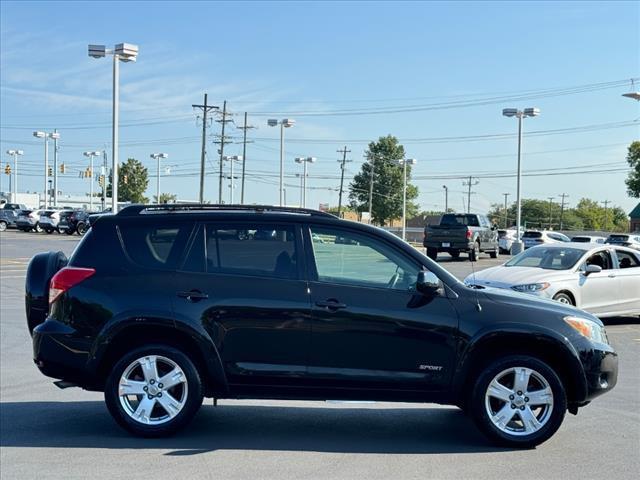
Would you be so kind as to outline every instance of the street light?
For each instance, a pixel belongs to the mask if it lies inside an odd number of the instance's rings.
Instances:
[[[622,96],[633,99],[639,101],[640,101],[640,92],[638,92],[635,88],[634,80],[632,78],[631,83],[631,91],[627,93],[622,94]]]
[[[315,157],[297,157],[294,162],[303,164],[302,197],[302,203],[301,207],[306,209],[306,190],[307,168],[308,163],[315,163],[316,159]]]
[[[50,138],[54,139],[54,155],[55,163],[57,163],[57,141],[60,137],[60,134],[56,131],[48,133],[41,131],[34,131],[33,136],[37,138],[44,138],[44,208],[48,208],[48,173],[48,139]],[[55,187],[53,188],[57,188],[57,181]]]
[[[164,153],[152,153],[149,158],[155,159],[157,162],[157,199],[156,203],[160,205],[160,178],[161,174],[160,165],[160,160],[168,158],[168,154]]]
[[[448,187],[445,185],[442,186],[445,191],[445,207],[444,212],[445,214],[448,213]]]
[[[128,62],[135,62],[138,54],[138,46],[126,43],[116,44],[113,49],[108,49],[103,45],[88,45],[88,56],[95,58],[101,58],[109,55],[113,55],[113,91],[112,120],[112,212],[117,214],[118,196],[118,134],[119,112],[119,61]]]
[[[15,149],[11,149],[6,151],[7,155],[12,156],[14,161],[14,173],[13,171],[14,178],[11,187],[11,194],[10,198],[13,203],[19,203],[17,199],[18,189],[17,187],[18,183],[18,157],[24,154],[23,150]]]
[[[267,123],[269,127],[274,127],[280,124],[280,164],[279,187],[279,205],[283,207],[283,202],[284,188],[283,184],[284,172],[284,128],[290,128],[295,124],[295,120],[291,119],[283,119],[279,121],[276,119],[268,119]]]
[[[517,206],[516,221],[516,232],[518,232],[512,246],[512,252],[514,255],[522,252],[522,242],[519,236],[518,237],[521,227],[521,156],[522,134],[522,118],[538,116],[541,111],[537,108],[526,108],[522,111],[515,108],[507,108],[502,111],[503,116],[510,117],[518,117],[518,127],[517,180],[517,197],[516,202]]]
[[[233,156],[223,156],[223,161],[230,161],[230,204],[234,204],[234,162],[243,160],[243,156],[235,155]]]
[[[102,155],[102,151],[87,151],[82,154],[86,157],[90,158],[89,174],[90,182],[90,194],[89,207],[89,211],[93,211],[93,185],[94,179],[93,170],[93,161],[95,157]]]
[[[415,159],[399,159],[398,164],[403,166],[403,203],[402,226],[402,239],[405,240],[406,238],[406,208],[407,186],[407,164],[411,165],[415,165],[418,161]]]

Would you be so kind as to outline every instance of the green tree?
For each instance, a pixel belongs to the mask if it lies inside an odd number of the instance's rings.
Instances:
[[[146,190],[149,182],[148,175],[148,169],[143,166],[141,162],[133,158],[128,158],[127,161],[120,164],[118,178],[118,201],[137,203],[144,203],[148,202],[148,198],[143,195]],[[111,196],[112,186],[112,181],[110,178],[107,190],[107,196]]]
[[[390,220],[402,217],[403,191],[403,166],[398,164],[398,160],[404,159],[405,153],[404,148],[395,136],[389,135],[384,137],[380,137],[377,142],[371,142],[365,154],[368,160],[363,165],[360,172],[355,176],[349,187],[349,196],[351,207],[360,212],[369,211],[369,191],[373,164],[373,183],[372,222],[379,225],[387,225]],[[416,216],[419,207],[411,201],[418,197],[418,188],[410,184],[411,172],[411,166],[407,164],[407,219]]]
[[[178,199],[176,194],[162,193],[160,195],[160,202],[158,203],[164,204],[171,203],[175,203]],[[154,195],[153,198],[154,203],[157,203],[157,195]]]
[[[640,198],[640,141],[634,141],[629,145],[626,159],[631,169],[625,182],[627,186],[627,192],[630,197]]]

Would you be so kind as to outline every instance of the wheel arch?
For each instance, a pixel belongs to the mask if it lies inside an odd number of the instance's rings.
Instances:
[[[457,370],[453,380],[453,391],[458,403],[465,403],[476,379],[480,372],[491,362],[499,358],[510,355],[530,355],[548,364],[559,375],[567,394],[568,403],[578,403],[583,401],[587,394],[587,382],[582,365],[575,350],[563,340],[552,336],[538,333],[534,334],[522,332],[511,331],[509,332],[491,332],[486,334],[469,344],[461,356]]]
[[[573,307],[578,305],[577,301],[577,297],[575,293],[570,290],[566,288],[562,288],[555,292],[554,297],[559,294],[564,294],[568,295],[571,299],[573,303]]]

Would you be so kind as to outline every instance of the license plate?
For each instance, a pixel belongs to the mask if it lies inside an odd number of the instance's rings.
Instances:
[[[442,247],[450,247],[450,242],[442,242]]]

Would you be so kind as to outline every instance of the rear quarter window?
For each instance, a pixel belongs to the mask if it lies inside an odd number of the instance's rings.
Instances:
[[[192,224],[130,224],[120,225],[118,228],[123,249],[133,263],[145,268],[168,270],[174,269],[182,253],[184,246],[192,228]]]

